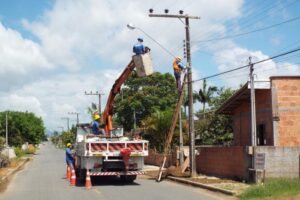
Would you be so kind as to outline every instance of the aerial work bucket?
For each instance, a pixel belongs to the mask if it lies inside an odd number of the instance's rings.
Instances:
[[[153,69],[151,57],[149,52],[144,54],[138,55],[134,55],[133,58],[134,63],[136,67],[137,74],[139,77],[148,76],[152,74],[153,73]]]

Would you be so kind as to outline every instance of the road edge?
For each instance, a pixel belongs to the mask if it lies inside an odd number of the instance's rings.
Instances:
[[[4,176],[0,179],[0,192],[4,192],[6,189],[9,182],[15,173],[16,173],[24,167],[26,163],[28,163],[31,159],[32,158],[27,158],[23,160],[19,163],[17,167],[10,171]]]
[[[225,189],[223,189],[217,187],[211,186],[204,184],[188,180],[176,177],[171,176],[167,176],[167,179],[170,180],[177,182],[179,182],[190,185],[206,189],[216,192],[218,192],[228,195],[234,196],[237,195],[233,192]]]

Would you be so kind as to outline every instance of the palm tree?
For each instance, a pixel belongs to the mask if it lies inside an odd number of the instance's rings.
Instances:
[[[91,115],[92,121],[93,119],[93,115],[94,117],[95,112],[97,112],[97,108],[98,109],[96,104],[94,103],[92,103],[90,107],[87,108],[88,113]]]
[[[203,107],[202,112],[204,113],[205,111],[205,107],[207,103],[208,105],[211,101],[211,99],[214,93],[215,92],[217,91],[217,87],[213,86],[209,86],[207,89],[207,84],[205,79],[204,78],[203,84],[203,88],[199,90],[199,94],[198,99],[203,105]]]

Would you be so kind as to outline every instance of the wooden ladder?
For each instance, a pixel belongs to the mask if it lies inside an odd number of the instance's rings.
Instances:
[[[183,100],[184,95],[184,91],[187,80],[188,73],[186,72],[184,76],[183,82],[179,96],[179,98],[176,105],[175,111],[173,114],[172,119],[172,123],[168,131],[168,133],[166,141],[164,147],[164,155],[162,165],[160,166],[156,181],[160,182],[162,174],[162,169],[164,168],[166,161],[167,155],[169,151],[172,140],[173,139],[174,131],[178,119],[179,111],[180,111]]]

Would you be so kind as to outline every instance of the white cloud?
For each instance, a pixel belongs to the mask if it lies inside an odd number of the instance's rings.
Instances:
[[[54,67],[43,54],[39,45],[30,40],[23,38],[20,33],[12,29],[4,27],[0,21],[0,78],[1,82],[0,86],[0,90],[7,90],[15,86],[22,84],[31,80],[33,76],[53,68]]]
[[[239,67],[247,65],[249,63],[249,59],[245,59],[248,58],[251,56],[253,62],[255,62],[269,58],[269,56],[264,54],[260,51],[252,51],[245,48],[242,48],[236,45],[230,45],[230,48],[225,48],[215,53],[215,57],[218,64],[218,68],[220,72],[222,72]],[[254,65],[255,80],[269,80],[269,76],[276,76],[291,75],[300,74],[300,66],[298,65],[287,62],[275,62],[272,60],[268,61]],[[249,66],[240,70],[235,71],[219,77],[224,81],[224,84],[228,87],[237,87],[241,84],[247,83],[245,82],[248,81],[249,73]]]
[[[23,111],[23,112],[27,111],[35,113],[39,116],[44,117],[46,117],[46,113],[44,111],[41,106],[41,103],[37,97],[33,96],[20,95],[15,93],[11,94],[5,95],[1,95],[0,100],[0,109],[2,110],[6,110]]]
[[[155,62],[161,65],[169,63],[171,59],[168,54],[159,47],[142,33],[138,31],[131,31],[126,28],[126,24],[131,22],[137,25],[171,51],[175,54],[179,53],[179,49],[182,45],[182,41],[185,37],[184,27],[177,19],[166,19],[152,18],[148,17],[148,9],[153,6],[153,1],[140,1],[136,0],[126,1],[109,0],[111,1],[98,0],[76,1],[67,0],[65,1],[55,1],[53,9],[48,11],[38,21],[30,22],[23,19],[23,25],[40,39],[43,50],[49,59],[56,64],[67,67],[69,70],[76,71],[85,63],[86,59],[96,56],[103,60],[113,62],[119,64],[128,62],[131,54],[132,45],[135,41],[135,38],[141,35],[145,37],[145,43],[150,46],[153,51],[153,58],[162,58]],[[243,3],[243,0],[233,0],[228,4],[226,0],[206,1],[203,0],[193,4],[187,11],[195,15],[201,15],[202,19],[191,22],[194,32],[198,33],[209,28],[211,34],[224,28],[222,24],[215,24],[215,21],[221,20],[224,21],[234,18],[240,15],[240,9]],[[161,7],[170,5],[173,1],[169,0],[160,3]],[[162,12],[157,10],[156,12]]]
[[[120,72],[115,70],[106,70],[106,71],[88,74],[88,73],[79,75],[61,74],[55,77],[50,78],[46,80],[38,80],[28,84],[14,91],[14,94],[6,93],[1,93],[0,104],[0,110],[4,110],[8,109],[12,110],[29,111],[33,112],[40,116],[42,116],[48,129],[57,129],[58,126],[65,126],[66,130],[66,122],[60,118],[64,117],[68,117],[71,119],[70,123],[76,123],[76,116],[72,115],[68,115],[68,112],[78,112],[80,113],[79,117],[81,122],[90,122],[90,117],[87,113],[87,107],[93,102],[98,103],[98,100],[96,96],[87,96],[83,93],[86,91],[95,91],[97,90],[105,94],[102,99],[102,109],[104,108],[110,89],[116,78]]]

